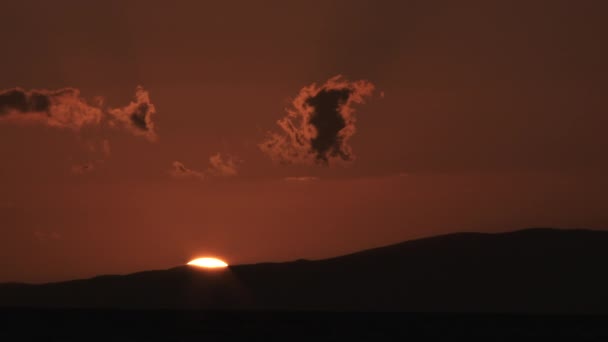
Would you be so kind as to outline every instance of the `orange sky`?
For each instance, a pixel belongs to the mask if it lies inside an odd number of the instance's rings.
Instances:
[[[608,26],[604,18],[608,5],[601,1],[541,1],[531,2],[445,1],[233,1],[218,3],[181,1],[171,5],[145,1],[63,1],[29,1],[5,3],[0,33],[4,53],[0,54],[0,89],[50,90],[72,87],[79,90],[83,103],[101,110],[102,122],[73,129],[50,126],[43,115],[31,124],[0,118],[0,281],[45,281],[175,266],[201,254],[212,253],[235,263],[326,257],[412,238],[454,231],[498,231],[535,226],[608,228],[606,148],[608,53],[605,42]],[[312,157],[284,166],[258,147],[271,133],[282,133],[277,124],[304,88],[314,83],[320,86],[337,74],[350,82],[365,80],[376,88],[362,103],[352,103],[355,130],[346,143],[356,158],[327,165]],[[127,118],[141,101],[134,98],[136,86],[142,86],[154,107],[153,131],[139,132]]]

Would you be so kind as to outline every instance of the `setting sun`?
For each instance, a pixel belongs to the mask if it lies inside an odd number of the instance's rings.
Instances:
[[[187,265],[195,266],[205,268],[223,268],[228,266],[228,264],[220,259],[208,257],[202,257],[204,258],[200,258],[194,259],[188,262]]]

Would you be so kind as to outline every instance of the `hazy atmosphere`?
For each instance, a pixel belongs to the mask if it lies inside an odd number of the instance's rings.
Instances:
[[[458,231],[497,232],[529,227],[608,228],[607,192],[608,50],[606,43],[608,3],[597,1],[553,1],[548,4],[523,1],[467,1],[439,5],[432,1],[336,1],[178,2],[170,6],[148,1],[15,1],[3,4],[0,39],[5,45],[0,58],[0,281],[45,282],[178,266],[199,255],[215,255],[233,264],[324,258],[416,238]]]

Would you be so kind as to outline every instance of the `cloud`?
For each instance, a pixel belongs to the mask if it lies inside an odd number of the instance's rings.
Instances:
[[[111,126],[122,127],[137,136],[142,136],[151,141],[158,140],[153,119],[156,109],[150,101],[149,93],[140,86],[136,88],[135,100],[125,107],[105,109],[103,103],[103,98],[95,97],[92,103],[87,102],[80,94],[80,90],[73,88],[65,88],[57,90],[25,90],[21,88],[14,88],[0,91],[0,121],[15,123],[28,123],[45,125],[51,127],[78,130],[85,126],[98,126],[106,123]]]
[[[318,177],[310,176],[300,176],[296,177],[285,177],[284,179],[285,181],[296,182],[305,182],[318,181],[319,179]]]
[[[180,179],[193,179],[204,180],[205,176],[202,172],[194,170],[188,168],[182,163],[178,161],[174,161],[172,164],[172,168],[170,171],[170,175],[175,178]]]
[[[223,158],[220,153],[218,153],[212,156],[211,156],[209,160],[210,166],[208,169],[209,173],[216,176],[234,176],[238,174],[236,165],[237,161],[234,157],[230,156]]]
[[[79,89],[69,88],[65,88],[57,90],[35,90],[27,91],[21,88],[15,88],[1,91],[0,92],[0,120],[19,123],[40,123],[48,126],[60,128],[67,128],[77,130],[86,125],[97,125],[102,121],[103,115],[103,111],[99,108],[89,104],[81,97]]]
[[[280,132],[269,132],[267,138],[259,145],[260,149],[276,161],[287,164],[297,163],[302,164],[317,164],[326,165],[337,162],[349,162],[355,159],[349,141],[356,131],[353,104],[361,104],[373,93],[374,85],[368,81],[362,80],[351,82],[339,75],[330,79],[321,86],[314,84],[303,88],[292,102],[291,107],[286,109],[288,115],[277,121]]]
[[[158,137],[155,130],[155,125],[152,118],[156,112],[155,106],[150,101],[149,93],[140,86],[136,88],[135,100],[125,107],[110,109],[109,114],[112,118],[110,122],[113,125],[123,127],[135,135],[147,137],[146,138],[151,141],[156,141]]]
[[[173,161],[171,170],[169,172],[172,177],[179,179],[184,179],[193,178],[203,180],[208,176],[225,177],[233,176],[237,175],[237,163],[242,162],[235,157],[229,156],[224,158],[219,152],[209,158],[209,163],[210,165],[205,172],[190,169],[182,163],[178,161]]]

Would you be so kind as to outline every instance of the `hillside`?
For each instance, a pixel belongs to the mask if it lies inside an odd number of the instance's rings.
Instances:
[[[585,230],[529,229],[514,232],[496,234],[460,233],[410,241],[324,260],[238,265],[221,270],[205,270],[184,266],[164,270],[143,272],[121,276],[102,276],[88,279],[38,285],[20,284],[0,284],[0,307],[46,307],[220,309],[329,310],[439,312],[591,313],[608,313],[608,277],[605,266],[608,256],[608,232]]]

